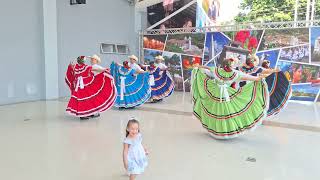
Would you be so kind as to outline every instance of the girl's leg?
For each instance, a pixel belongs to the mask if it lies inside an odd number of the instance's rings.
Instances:
[[[129,179],[130,180],[135,180],[136,175],[134,174],[130,174]]]

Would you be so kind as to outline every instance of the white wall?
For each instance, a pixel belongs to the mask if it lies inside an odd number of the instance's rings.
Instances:
[[[0,62],[0,105],[33,100],[40,100],[46,98],[46,88],[56,87],[57,83],[49,81],[56,78],[51,77],[53,70],[58,71],[58,77],[59,97],[69,96],[70,92],[65,84],[64,79],[66,69],[69,62],[73,59],[80,55],[85,55],[100,54],[100,42],[120,43],[129,44],[131,53],[138,54],[138,35],[135,31],[135,21],[134,6],[130,6],[127,0],[88,0],[86,5],[70,5],[68,0],[52,0],[57,2],[56,12],[57,22],[57,46],[58,53],[49,50],[55,45],[48,44],[48,39],[54,42],[50,35],[55,33],[53,29],[48,29],[52,24],[46,24],[46,47],[44,43],[44,35],[43,10],[47,13],[45,17],[53,21],[55,16],[52,12],[54,8],[43,7],[43,0],[26,0],[17,0],[13,1],[2,1],[0,8],[0,53],[1,57]],[[115,55],[101,55],[103,60],[102,65],[107,67],[113,60],[122,61],[127,59],[127,55],[123,56]],[[58,61],[58,67],[49,65],[54,58],[57,53]],[[55,97],[55,92],[51,91],[49,97]],[[50,86],[50,83],[55,83]]]
[[[12,1],[1,1],[0,10],[0,21],[1,25],[0,30],[0,56],[1,54],[0,63],[0,104],[4,104],[27,101],[34,100],[38,100],[44,98],[45,87],[44,84],[43,37],[42,4],[42,0],[27,0],[27,4],[25,0],[16,0]]]
[[[64,77],[67,66],[70,61],[80,55],[91,55],[95,53],[100,54],[100,43],[103,42],[120,43],[129,44],[130,46],[131,53],[137,54],[138,50],[137,33],[135,33],[134,16],[134,6],[130,6],[127,0],[88,0],[86,5],[76,5],[70,6],[67,0],[57,0],[58,20],[58,40],[59,74],[59,96],[61,97],[68,96],[70,93],[64,81]],[[102,66],[108,66],[113,61],[125,60],[128,56],[106,55],[102,55]]]

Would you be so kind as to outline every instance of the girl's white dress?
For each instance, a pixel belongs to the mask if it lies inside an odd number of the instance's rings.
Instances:
[[[127,157],[128,161],[128,174],[139,174],[143,173],[145,168],[148,164],[148,163],[145,151],[142,145],[142,135],[139,133],[135,139],[133,139],[125,138],[124,143],[129,145],[128,153]]]

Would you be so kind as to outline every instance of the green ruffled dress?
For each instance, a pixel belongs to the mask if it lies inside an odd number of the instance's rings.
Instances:
[[[265,80],[250,83],[245,86],[238,89],[231,88],[231,84],[234,82],[238,82],[245,74],[235,70],[228,72],[223,69],[214,67],[209,70],[201,69],[194,69],[192,72],[192,93],[194,105],[193,108],[194,115],[200,120],[204,128],[208,130],[213,137],[220,139],[228,139],[236,137],[244,133],[249,130],[251,130],[261,124],[262,119],[266,117],[269,106],[269,98],[268,87]]]

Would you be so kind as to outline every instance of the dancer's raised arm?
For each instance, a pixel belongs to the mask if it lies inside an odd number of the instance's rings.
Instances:
[[[203,66],[198,64],[194,64],[193,66],[194,68],[198,68],[210,70],[210,67],[206,66]]]
[[[269,75],[263,75],[257,76],[259,77],[248,75],[243,76],[240,80],[245,81],[259,81],[264,78],[268,76]]]

